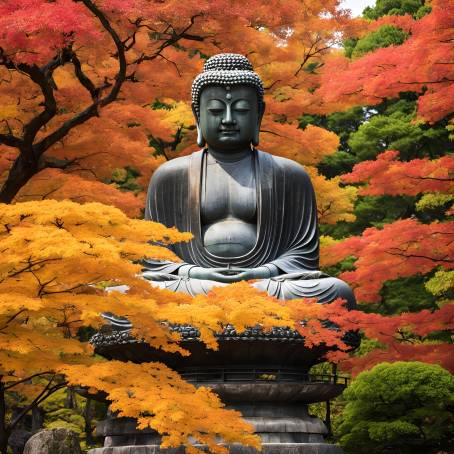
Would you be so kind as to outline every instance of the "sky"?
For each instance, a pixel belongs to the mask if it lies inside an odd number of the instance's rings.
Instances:
[[[344,0],[342,3],[342,7],[346,9],[350,9],[352,12],[352,16],[360,16],[364,8],[368,6],[372,6],[375,4],[375,0]]]

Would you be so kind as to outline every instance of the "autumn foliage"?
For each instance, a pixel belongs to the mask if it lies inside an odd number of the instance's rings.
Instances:
[[[339,277],[352,285],[359,304],[365,312],[353,311],[345,317],[361,329],[366,338],[378,343],[363,354],[355,355],[342,364],[355,372],[382,361],[415,360],[438,363],[452,371],[452,330],[454,326],[452,318],[453,261],[454,253],[452,212],[453,190],[453,161],[449,143],[445,142],[442,150],[426,150],[419,144],[405,147],[405,153],[393,149],[378,153],[376,159],[356,163],[351,171],[339,176],[342,182],[357,187],[360,204],[364,207],[378,199],[392,208],[401,201],[413,205],[412,216],[385,221],[377,221],[357,234],[338,240],[324,238],[322,261],[324,266],[337,266],[340,271]],[[437,127],[451,130],[453,98],[452,69],[448,57],[452,52],[452,19],[454,10],[452,1],[433,1],[425,15],[417,18],[395,12],[370,22],[362,37],[390,25],[403,32],[403,43],[391,45],[384,40],[381,47],[374,42],[375,48],[348,56],[333,52],[322,70],[321,84],[318,93],[324,100],[326,106],[336,102],[344,103],[344,107],[365,106],[375,116],[374,105],[379,113],[375,122],[370,121],[371,129],[383,127],[382,138],[379,130],[363,132],[360,140],[368,140],[367,134],[383,143],[396,140],[387,136],[395,134],[384,120],[381,124],[378,118],[385,119],[385,113],[390,112],[389,119],[399,113],[399,107],[416,99],[416,113],[411,124],[419,124],[435,138],[435,130],[423,122],[437,123]],[[386,295],[392,285],[410,278],[416,278],[423,282],[422,290],[434,296],[432,308],[412,313],[400,312],[390,317],[378,313],[386,304]],[[396,2],[393,7],[403,10],[408,4]],[[391,8],[390,3],[378,2],[381,8]],[[411,302],[405,307],[413,307]]]
[[[428,192],[450,193],[454,187],[452,176],[454,172],[454,156],[447,155],[435,160],[423,159],[416,159],[404,162],[398,160],[399,155],[398,151],[389,150],[379,155],[375,161],[364,161],[356,165],[353,172],[342,175],[342,180],[346,183],[368,183],[360,191],[360,195],[370,195],[374,196],[385,195],[397,195],[401,194],[412,195]]]
[[[92,192],[91,200],[113,204],[134,216],[139,216],[147,184],[152,173],[163,161],[195,150],[195,126],[190,107],[190,86],[195,75],[201,71],[205,55],[213,55],[222,49],[247,54],[265,82],[267,113],[263,123],[261,147],[267,151],[291,158],[308,165],[316,173],[315,165],[325,156],[334,152],[338,145],[337,135],[316,126],[299,129],[297,120],[303,103],[309,110],[315,102],[310,91],[318,84],[319,75],[310,68],[321,66],[340,32],[354,33],[363,26],[337,7],[337,1],[302,3],[298,1],[246,2],[232,1],[200,2],[151,2],[143,0],[112,1],[8,1],[2,3],[0,11],[0,78],[2,85],[0,119],[1,175],[3,182],[0,199],[4,202],[48,199],[85,201],[87,192]],[[322,218],[330,222],[351,217],[352,194],[319,174],[316,189],[333,209],[324,209]],[[126,169],[134,169],[138,174],[126,181],[114,177]]]
[[[401,16],[389,15],[371,23],[368,30],[375,30],[385,24],[394,25],[411,35],[402,45],[382,48],[351,61],[342,55],[333,55],[325,67],[320,92],[327,102],[342,101],[345,105],[378,104],[385,99],[394,98],[401,92],[411,91],[421,94],[418,100],[418,116],[425,121],[435,122],[452,113],[452,102],[454,97],[453,72],[448,56],[453,53],[452,32],[454,5],[453,0],[432,0],[431,5],[433,12],[417,20],[409,16]],[[336,77],[331,76],[336,73]]]
[[[381,229],[373,228],[366,229],[360,237],[351,237],[339,243],[328,247],[325,251],[325,265],[333,264],[349,256],[359,257],[355,264],[355,271],[346,272],[340,275],[354,285],[356,296],[360,302],[371,302],[380,300],[379,291],[385,281],[413,275],[416,269],[419,273],[424,274],[439,266],[449,269],[454,266],[452,259],[454,253],[453,234],[454,223],[451,221],[442,223],[422,224],[415,220],[405,219],[385,226]]]
[[[0,4],[0,201],[13,205],[0,205],[0,236],[2,255],[0,266],[0,405],[7,394],[20,394],[24,408],[14,419],[1,404],[0,450],[5,453],[8,436],[30,410],[58,390],[71,384],[105,392],[119,414],[137,418],[141,427],[152,427],[164,434],[164,446],[186,445],[191,453],[191,439],[206,443],[213,452],[225,452],[218,439],[258,447],[258,439],[238,413],[228,410],[210,390],[194,387],[161,363],[140,364],[108,362],[94,356],[92,347],[78,336],[83,327],[99,328],[104,322],[100,315],[103,310],[127,317],[134,324],[134,334],[156,348],[187,355],[167,323],[189,324],[198,329],[207,348],[217,349],[216,334],[231,322],[240,331],[251,325],[294,327],[304,336],[308,348],[321,345],[330,347],[326,359],[340,364],[342,371],[357,373],[383,361],[417,360],[437,363],[454,372],[452,341],[453,317],[453,161],[447,141],[435,152],[416,144],[405,150],[382,148],[376,159],[359,162],[329,178],[321,170],[330,159],[336,160],[339,146],[347,155],[356,148],[329,129],[328,115],[350,114],[354,105],[364,110],[363,126],[371,115],[388,115],[386,109],[402,100],[416,104],[411,126],[419,125],[429,143],[445,128],[452,132],[453,81],[452,62],[453,0],[432,0],[430,12],[422,17],[389,14],[376,20],[352,19],[336,0],[207,1],[89,0],[2,0]],[[304,163],[316,189],[320,224],[325,229],[343,225],[342,235],[323,238],[322,265],[336,270],[354,289],[360,307],[348,312],[340,300],[322,307],[313,301],[278,302],[243,283],[215,289],[210,295],[193,298],[156,289],[138,277],[140,257],[177,259],[166,249],[155,245],[189,240],[190,235],[140,220],[148,180],[160,163],[195,150],[195,126],[190,107],[190,84],[208,56],[221,52],[238,52],[247,55],[264,81],[267,110],[262,125],[260,149]],[[387,284],[413,277],[421,278],[435,301],[431,309],[385,315],[378,311]],[[413,214],[372,222],[348,235],[348,225],[357,226],[363,213],[357,208],[374,199],[391,204],[403,198],[413,205]],[[346,56],[338,46],[343,39],[363,39],[385,26],[395,27],[404,42]],[[359,330],[367,347],[352,355],[342,336],[349,330]],[[105,286],[128,285],[128,293],[105,292]],[[300,128],[303,113],[322,120]],[[339,329],[328,329],[322,321],[329,320]],[[346,122],[341,136],[354,126]]]
[[[316,302],[303,303],[297,300],[284,303],[257,291],[246,283],[216,289],[208,296],[200,295],[195,298],[154,288],[139,276],[140,265],[132,263],[144,256],[177,260],[167,248],[149,244],[149,240],[163,245],[178,241],[188,241],[191,236],[152,222],[132,219],[117,209],[96,203],[79,204],[49,200],[2,206],[0,218],[3,258],[0,267],[1,326],[0,357],[1,393],[18,391],[28,398],[25,413],[61,387],[71,384],[105,392],[113,407],[121,416],[137,417],[140,427],[151,426],[164,434],[164,446],[190,445],[189,436],[209,445],[213,452],[227,452],[215,443],[217,435],[227,442],[238,442],[258,447],[258,438],[252,435],[252,428],[242,421],[238,413],[224,409],[219,399],[208,389],[195,387],[182,380],[177,373],[158,363],[135,364],[104,360],[94,355],[90,344],[78,339],[78,330],[83,326],[100,327],[105,323],[99,313],[108,311],[128,318],[134,325],[133,334],[154,347],[185,355],[189,354],[179,344],[179,336],[170,330],[169,324],[190,324],[200,332],[200,339],[210,349],[217,349],[216,334],[230,323],[240,332],[251,326],[259,325],[265,330],[277,326],[296,328],[305,337],[308,347],[322,345],[347,351],[350,347],[343,342],[345,332],[333,330],[319,323],[325,316]],[[103,291],[106,285],[126,285],[131,289],[126,293]],[[2,434],[2,444],[18,421],[12,421]]]
[[[216,348],[214,333],[229,321],[243,320],[238,328],[249,321],[264,322],[263,326],[288,325],[291,321],[288,312],[270,298],[255,294],[238,304],[238,298],[215,298],[208,303],[206,297],[193,300],[187,296],[154,289],[137,275],[141,267],[130,262],[145,255],[157,258],[171,258],[167,249],[147,244],[150,239],[164,243],[189,240],[189,236],[150,222],[130,219],[117,209],[94,203],[81,205],[70,202],[46,201],[38,204],[32,202],[1,207],[3,261],[0,266],[1,324],[0,372],[2,399],[5,392],[18,391],[29,397],[27,410],[38,404],[50,394],[68,383],[105,391],[116,409],[123,415],[138,418],[140,426],[152,426],[166,435],[163,443],[175,446],[188,443],[188,437],[192,436],[212,447],[213,452],[226,452],[216,445],[215,433],[226,440],[257,446],[257,438],[251,435],[252,429],[234,412],[223,409],[220,400],[207,389],[197,390],[164,365],[152,363],[140,365],[130,363],[106,362],[92,355],[92,346],[76,338],[80,326],[100,327],[103,322],[99,311],[114,311],[117,315],[127,316],[134,324],[135,334],[157,348],[185,353],[178,345],[178,338],[162,321],[178,323],[184,320],[199,328],[202,340],[211,348]],[[102,283],[107,281],[114,285],[121,282],[132,289],[126,294],[104,292]],[[2,450],[7,437],[17,421],[12,421],[2,434]],[[32,377],[46,379],[41,387],[30,381]],[[130,393],[132,376],[135,392]],[[213,426],[212,419],[220,422],[218,427]]]

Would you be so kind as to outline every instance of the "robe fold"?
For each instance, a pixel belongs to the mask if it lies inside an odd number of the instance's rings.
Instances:
[[[177,263],[145,259],[143,263],[147,270],[158,273],[170,274],[175,273],[184,263],[208,268],[228,267],[253,268],[273,263],[284,274],[317,271],[319,267],[319,244],[315,195],[311,181],[302,166],[291,160],[274,156],[258,150],[253,150],[253,159],[257,189],[257,237],[255,245],[248,253],[238,257],[221,257],[208,252],[203,245],[202,233],[200,195],[202,183],[202,171],[207,155],[207,150],[201,150],[190,155],[172,160],[160,166],[151,179],[148,192],[145,218],[161,223],[168,227],[176,227],[179,231],[190,232],[195,236],[190,242],[174,244],[168,247],[184,262]]]

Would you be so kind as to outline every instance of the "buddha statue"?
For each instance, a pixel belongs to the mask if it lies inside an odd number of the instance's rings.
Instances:
[[[145,214],[146,218],[194,235],[190,242],[168,246],[182,259],[181,263],[143,259],[143,276],[155,286],[192,295],[209,292],[213,287],[240,281],[252,281],[251,285],[279,299],[317,298],[320,303],[327,303],[339,297],[345,299],[350,307],[354,307],[355,301],[352,291],[346,283],[319,271],[319,243],[316,202],[312,184],[303,167],[294,161],[267,153],[258,149],[260,127],[265,108],[263,84],[248,59],[240,54],[219,54],[208,59],[201,74],[195,78],[192,88],[192,106],[197,125],[199,151],[168,161],[157,169],[150,181]]]

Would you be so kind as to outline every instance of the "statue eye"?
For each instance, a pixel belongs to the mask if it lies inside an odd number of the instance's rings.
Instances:
[[[222,108],[216,108],[215,107],[207,109],[209,110],[211,114],[215,115],[219,115],[223,113],[224,111],[224,109]]]
[[[239,100],[235,105],[234,107],[235,111],[240,112],[247,112],[251,110],[250,105],[247,101],[243,100]]]

